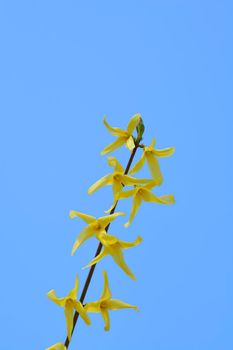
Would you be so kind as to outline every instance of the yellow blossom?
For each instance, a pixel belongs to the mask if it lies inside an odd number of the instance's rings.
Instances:
[[[57,343],[46,349],[47,350],[66,350],[66,347],[63,343],[59,342],[61,343]]]
[[[55,292],[54,290],[50,290],[47,294],[47,295],[53,302],[62,307],[64,307],[64,310],[66,319],[67,335],[70,341],[70,339],[72,334],[73,326],[73,313],[75,309],[79,314],[86,324],[90,325],[91,323],[90,319],[89,318],[80,301],[77,300],[78,284],[78,276],[76,276],[75,285],[73,289],[68,293],[66,297],[60,298],[57,297]]]
[[[122,212],[118,212],[113,214],[100,217],[98,219],[93,216],[88,215],[83,213],[72,210],[69,214],[70,218],[78,217],[85,221],[88,225],[81,231],[78,237],[77,237],[72,249],[72,254],[71,252],[72,256],[75,252],[80,246],[82,244],[88,239],[94,236],[98,239],[99,235],[104,232],[106,232],[105,230],[109,223],[113,221],[116,217],[123,215],[125,215],[126,214]]]
[[[158,180],[158,184],[162,184],[163,178],[162,174],[160,170],[159,161],[158,163],[157,157],[165,157],[170,156],[174,153],[175,149],[174,147],[167,148],[159,150],[154,149],[155,143],[155,139],[154,137],[150,146],[145,146],[143,152],[141,159],[139,160],[131,170],[130,173],[131,174],[138,172],[143,166],[145,162],[146,161],[147,161],[151,175],[156,180]]]
[[[104,155],[113,151],[120,147],[125,143],[126,143],[127,148],[131,151],[133,150],[135,146],[134,139],[132,135],[139,122],[140,122],[141,116],[138,112],[130,120],[127,127],[127,130],[124,130],[117,127],[111,127],[107,122],[105,116],[103,122],[106,127],[111,134],[117,137],[117,140],[112,143],[105,148],[101,153],[101,155]]]
[[[112,294],[109,287],[107,272],[103,270],[104,282],[104,288],[101,296],[99,300],[94,302],[90,302],[85,305],[85,309],[87,312],[100,313],[101,313],[105,323],[105,331],[109,331],[110,327],[110,322],[109,311],[122,309],[126,308],[130,308],[134,309],[138,311],[137,307],[116,299],[112,299]]]
[[[137,280],[136,279],[133,273],[126,263],[124,259],[124,256],[122,250],[130,248],[136,246],[141,243],[142,239],[139,235],[133,242],[129,242],[123,241],[112,235],[108,234],[103,234],[99,236],[99,239],[103,245],[103,250],[85,267],[89,267],[96,264],[106,256],[111,255],[113,259],[124,272],[130,277],[135,280]]]
[[[114,167],[114,169],[113,173],[109,174],[106,175],[93,184],[88,190],[88,194],[92,194],[93,193],[100,188],[106,185],[112,185],[114,200],[113,198],[113,203],[110,209],[105,212],[110,212],[115,205],[117,200],[117,198],[123,187],[123,186],[127,185],[131,185],[144,184],[150,182],[150,180],[146,179],[137,179],[132,177],[125,174],[124,173],[124,169],[117,159],[114,157],[108,157],[108,164],[113,167]]]
[[[157,181],[152,180],[147,184],[143,186],[135,186],[135,188],[130,190],[122,191],[119,195],[118,200],[128,198],[132,196],[133,198],[133,203],[131,211],[129,221],[123,226],[127,227],[131,224],[134,218],[137,213],[142,201],[151,202],[162,204],[171,204],[175,203],[175,199],[173,195],[171,194],[161,196],[157,196],[150,191],[157,185]]]

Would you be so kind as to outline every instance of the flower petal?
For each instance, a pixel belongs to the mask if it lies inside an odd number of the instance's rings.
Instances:
[[[110,215],[108,215],[98,218],[98,220],[103,228],[106,228],[107,225],[114,220],[115,220],[116,217],[121,216],[125,216],[125,213],[121,212],[118,212]]]
[[[78,291],[78,287],[79,283],[78,279],[78,275],[76,275],[75,281],[75,285],[73,289],[68,293],[67,298],[72,298],[70,299],[76,300]]]
[[[84,269],[92,266],[97,264],[100,261],[107,255],[108,255],[108,254],[104,248],[97,256],[90,261],[90,263],[89,263],[85,266],[82,268]]]
[[[127,148],[132,152],[132,151],[135,147],[135,145],[134,140],[132,136],[131,136],[127,139],[126,144]]]
[[[139,311],[138,307],[124,302],[116,299],[111,299],[108,303],[108,309],[111,310],[117,310],[122,309],[129,308],[136,309],[134,310]]]
[[[131,185],[144,184],[148,183],[152,180],[150,179],[139,179],[132,177],[128,175],[122,175],[122,180],[123,184],[129,186]]]
[[[75,242],[73,246],[71,255],[74,255],[75,252],[85,241],[93,236],[94,236],[95,233],[92,227],[90,226],[86,226],[80,233],[78,237],[77,237]]]
[[[73,329],[73,306],[71,302],[67,302],[64,309],[66,320],[67,335],[69,340],[71,339],[71,337]]]
[[[90,186],[88,190],[88,194],[92,194],[93,193],[100,188],[111,183],[112,181],[112,174],[108,174],[106,175],[97,181],[92,185]]]
[[[80,301],[73,301],[73,304],[75,309],[79,314],[80,316],[88,326],[89,325],[91,324],[91,321],[88,315],[87,314],[87,309],[86,311]]]
[[[150,172],[152,176],[155,180],[158,180],[159,184],[161,184],[163,180],[163,178],[157,158],[151,153],[146,152],[146,157],[150,171]]]
[[[154,148],[154,147],[156,143],[156,139],[155,136],[152,140],[150,147],[153,148]]]
[[[135,195],[137,191],[137,189],[133,189],[129,190],[126,190],[121,192],[118,197],[118,200],[123,199],[125,199]]]
[[[69,217],[72,219],[76,217],[78,217],[85,221],[85,222],[89,224],[96,220],[97,219],[93,216],[88,215],[74,210],[71,210],[69,214]]]
[[[104,124],[110,133],[115,136],[123,136],[125,135],[125,131],[117,127],[112,127],[107,123],[106,118],[105,116],[103,120]]]
[[[136,113],[136,114],[132,116],[128,124],[127,129],[128,133],[131,135],[138,124],[140,122],[141,116],[139,113]]]
[[[109,287],[109,285],[108,276],[106,271],[103,271],[104,283],[104,288],[102,294],[100,298],[101,301],[106,300],[107,300],[111,299],[112,295],[111,291]]]
[[[104,330],[107,331],[109,331],[110,327],[110,320],[109,313],[107,309],[101,309],[101,314],[104,320],[105,324]]]
[[[51,300],[59,306],[63,307],[65,306],[66,298],[58,298],[56,295],[56,294],[55,290],[50,290],[47,294],[48,298]]]
[[[143,195],[142,196],[144,201],[149,202],[153,202],[161,204],[174,204],[175,202],[175,200],[174,195],[170,194],[161,196],[157,196],[149,191],[145,191],[147,190],[143,191]]]
[[[144,185],[143,188],[144,189],[152,190],[154,187],[159,185],[160,183],[160,181],[158,180],[151,180],[148,184]]]
[[[142,201],[141,195],[137,194],[134,196],[133,203],[130,215],[129,221],[125,224],[124,225],[125,227],[129,227],[129,226],[132,222],[134,218],[137,213]]]
[[[145,162],[145,153],[143,152],[142,156],[139,161],[135,164],[133,168],[131,169],[130,174],[133,174],[139,171],[143,166]]]
[[[107,249],[109,253],[112,257],[113,259],[116,263],[128,276],[134,280],[136,280],[136,278],[131,270],[126,263],[124,259],[124,255],[120,248],[112,247]]]
[[[169,148],[162,149],[158,150],[160,149],[153,150],[153,154],[157,156],[158,157],[166,157],[170,156],[175,152],[175,148],[173,147],[171,147]]]
[[[120,240],[118,241],[122,249],[127,249],[138,245],[142,242],[142,238],[143,237],[139,236],[132,242],[128,242]]]
[[[64,344],[60,342],[58,343],[57,343],[46,349],[47,350],[66,350],[66,348]]]
[[[118,160],[114,157],[110,156],[109,158],[108,156],[108,162],[109,166],[111,166],[115,168],[114,171],[114,172],[118,172],[123,173],[124,171],[124,169]]]
[[[105,147],[103,151],[102,149],[101,155],[104,155],[114,151],[119,148],[126,142],[127,138],[125,137],[119,137],[118,139],[106,147]]]
[[[100,312],[100,301],[96,301],[94,302],[90,302],[85,304],[84,308],[87,312],[91,312],[96,313]]]

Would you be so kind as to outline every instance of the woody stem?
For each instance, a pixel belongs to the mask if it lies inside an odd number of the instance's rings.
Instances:
[[[96,265],[96,264],[91,266],[88,275],[84,286],[81,294],[80,301],[83,304],[87,292],[93,275]],[[125,175],[128,174],[130,168],[137,150],[140,146],[138,141],[138,143],[135,143],[135,146],[132,152],[124,172]],[[75,311],[73,319],[73,325],[72,334],[73,334],[77,321],[79,317],[79,312]],[[102,243],[99,243],[98,247],[96,251],[95,256],[99,255],[102,249]],[[66,349],[68,349],[70,342],[70,341],[67,336],[64,344],[66,347]],[[111,210],[110,215],[114,213],[118,203],[118,201],[117,201],[113,209]],[[110,226],[110,223],[109,223],[105,230],[106,230],[107,233]]]

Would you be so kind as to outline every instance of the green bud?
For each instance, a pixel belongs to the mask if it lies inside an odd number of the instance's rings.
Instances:
[[[138,124],[136,128],[137,132],[137,142],[139,143],[142,139],[145,128],[143,121],[144,120],[140,117],[139,123]]]

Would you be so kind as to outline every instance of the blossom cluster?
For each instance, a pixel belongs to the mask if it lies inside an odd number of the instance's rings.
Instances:
[[[114,261],[125,274],[134,280],[137,279],[125,260],[123,250],[134,247],[140,244],[143,239],[139,236],[132,242],[124,241],[113,235],[108,232],[110,224],[119,217],[125,215],[123,212],[115,212],[118,201],[124,199],[132,198],[132,206],[128,221],[123,225],[128,228],[133,221],[143,201],[161,204],[173,204],[175,201],[173,194],[167,194],[162,196],[158,196],[151,191],[158,186],[161,186],[163,179],[158,160],[159,157],[166,157],[172,155],[174,151],[173,147],[162,149],[155,149],[155,138],[148,147],[141,142],[144,131],[144,125],[140,114],[136,113],[130,120],[126,130],[110,126],[104,117],[104,124],[109,132],[117,138],[101,152],[101,155],[109,154],[125,144],[130,151],[131,155],[126,171],[117,159],[111,155],[107,158],[109,166],[113,168],[112,172],[104,176],[93,184],[88,190],[88,194],[92,194],[105,185],[111,185],[113,193],[113,201],[111,207],[105,211],[105,215],[98,218],[88,214],[73,210],[71,210],[69,215],[71,219],[75,218],[79,218],[85,222],[85,226],[78,235],[73,245],[71,253],[73,256],[77,250],[85,241],[94,237],[99,241],[99,250],[96,255],[85,267],[93,267],[108,255],[111,256]],[[109,284],[107,271],[103,271],[104,282],[103,291],[98,301],[90,301],[84,304],[82,298],[77,299],[79,281],[77,274],[74,287],[65,297],[58,298],[54,290],[50,290],[47,295],[54,303],[63,308],[66,321],[67,341],[64,343],[57,343],[46,349],[49,350],[66,350],[69,345],[75,325],[75,316],[79,316],[88,325],[92,324],[89,313],[100,313],[104,321],[106,331],[110,330],[110,322],[109,311],[127,308],[138,310],[137,306],[132,305],[117,299],[113,299]],[[143,167],[146,162],[150,170],[151,178],[137,178],[131,175],[136,173]],[[129,172],[129,168],[137,149],[142,149],[142,155],[139,161],[133,167]],[[136,129],[137,137],[133,136]]]

